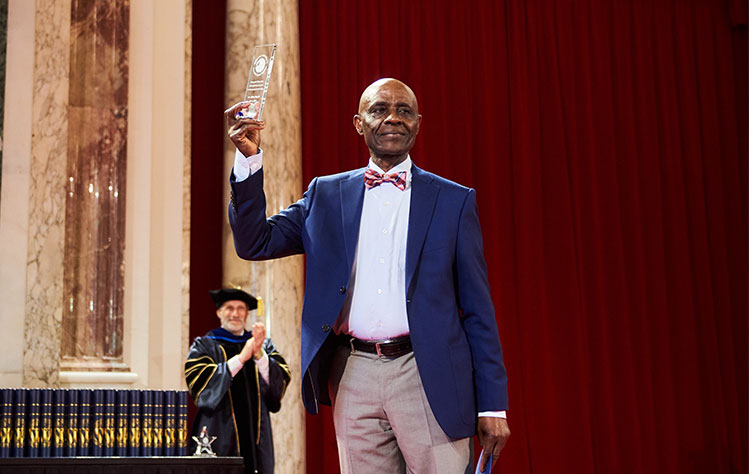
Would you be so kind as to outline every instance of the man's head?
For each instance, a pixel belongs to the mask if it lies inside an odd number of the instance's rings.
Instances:
[[[421,117],[418,112],[418,105],[417,100],[413,92],[407,85],[396,79],[384,78],[376,81],[367,87],[361,95],[358,113],[354,116],[353,121],[356,130],[363,137],[373,159],[382,169],[386,171],[404,160],[413,146],[418,133]]]
[[[257,299],[251,295],[241,290],[237,289],[225,288],[226,289],[213,290],[209,292],[217,308],[216,313],[221,323],[222,328],[236,335],[242,335],[245,330],[245,322],[250,310],[257,308]]]

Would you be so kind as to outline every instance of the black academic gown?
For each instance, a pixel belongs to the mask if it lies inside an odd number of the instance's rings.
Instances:
[[[269,379],[267,384],[261,377],[253,360],[248,361],[233,379],[226,362],[240,352],[251,333],[247,332],[242,336],[236,336],[223,329],[219,328],[211,331],[204,336],[196,338],[190,349],[185,366],[185,376],[189,391],[198,408],[191,434],[197,437],[203,426],[207,427],[208,435],[218,437],[211,445],[214,452],[220,456],[242,456],[247,473],[272,474],[274,469],[273,443],[269,412],[277,412],[280,408],[283,395],[290,379],[290,372],[285,361],[275,348],[270,338],[264,341],[264,349],[269,358]],[[190,438],[193,452],[196,446],[194,441]]]

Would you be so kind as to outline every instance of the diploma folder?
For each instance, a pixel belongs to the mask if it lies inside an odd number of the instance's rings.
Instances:
[[[480,471],[481,461],[485,455],[485,453],[483,449],[482,449],[480,457],[476,467],[475,474],[489,474],[491,473],[492,465],[492,456],[490,453],[487,465],[485,470],[484,471]]]

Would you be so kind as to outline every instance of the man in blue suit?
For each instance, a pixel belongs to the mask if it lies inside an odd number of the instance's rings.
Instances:
[[[507,383],[488,280],[474,191],[414,166],[409,154],[418,133],[421,119],[416,98],[409,87],[396,79],[381,79],[364,89],[353,125],[371,151],[368,167],[314,179],[301,199],[276,215],[266,218],[260,135],[264,122],[235,118],[242,102],[225,111],[229,136],[238,149],[231,178],[232,194],[229,215],[238,256],[253,261],[304,253],[306,257],[306,281],[302,320],[302,396],[308,412],[317,413],[319,403],[332,404],[342,473],[460,473],[472,470],[471,437],[477,434],[485,452],[498,456],[510,433],[506,419]]]

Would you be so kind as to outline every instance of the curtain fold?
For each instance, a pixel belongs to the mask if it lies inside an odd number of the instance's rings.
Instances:
[[[416,165],[476,189],[487,263],[510,382],[510,440],[495,472],[530,473],[747,473],[747,333],[747,49],[746,8],[739,2],[664,0],[638,2],[588,0],[507,2],[483,0],[464,4],[443,0],[358,2],[321,0],[300,3],[304,180],[365,165],[369,154],[351,124],[361,91],[378,77],[397,77],[414,88],[424,119],[412,156]],[[307,473],[337,473],[336,443],[328,409],[320,416],[307,418]]]

